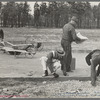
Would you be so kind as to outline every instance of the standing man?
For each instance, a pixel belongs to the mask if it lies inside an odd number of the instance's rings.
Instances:
[[[0,38],[2,42],[4,39],[4,33],[2,29],[0,29]]]
[[[61,68],[63,71],[63,75],[66,76],[67,75],[66,71],[67,72],[71,71],[70,64],[71,66],[72,56],[71,43],[74,41],[80,41],[80,38],[77,37],[75,29],[77,25],[78,20],[77,17],[74,16],[72,17],[70,22],[64,25],[63,30],[62,38],[61,43],[61,45],[63,49],[65,52],[65,56],[63,58],[62,67]]]

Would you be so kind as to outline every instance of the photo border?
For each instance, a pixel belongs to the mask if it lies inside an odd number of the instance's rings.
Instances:
[[[4,99],[11,100],[23,100],[21,99],[26,100],[100,100],[100,98],[10,98],[12,99],[6,98],[0,98],[0,100],[6,100]],[[95,2],[100,2],[100,0],[0,0],[0,2],[5,2],[9,1],[20,2],[26,1],[33,2],[37,1],[37,2],[41,1],[39,2],[46,1],[73,1],[71,2],[76,1],[82,1]]]

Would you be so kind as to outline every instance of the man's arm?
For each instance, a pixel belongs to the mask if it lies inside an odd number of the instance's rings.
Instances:
[[[100,51],[99,49],[96,49],[94,50],[88,54],[85,58],[86,61],[88,65],[92,65],[91,64],[90,60],[92,59],[92,54],[94,54],[96,52]]]
[[[90,67],[91,64],[91,60],[90,62],[91,57],[91,53],[89,53],[85,58],[86,62]]]
[[[74,41],[80,41],[81,40],[78,36],[77,38],[76,32],[74,26],[71,30],[71,34]]]

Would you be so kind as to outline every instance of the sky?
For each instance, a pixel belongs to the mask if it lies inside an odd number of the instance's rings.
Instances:
[[[90,2],[92,6],[93,5],[98,5],[100,2]]]

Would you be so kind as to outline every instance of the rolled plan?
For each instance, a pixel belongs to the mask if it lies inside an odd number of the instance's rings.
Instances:
[[[77,43],[81,43],[87,40],[88,38],[85,36],[81,35],[80,31],[79,33],[78,31],[77,36],[77,37],[81,39],[78,41],[75,42]]]

